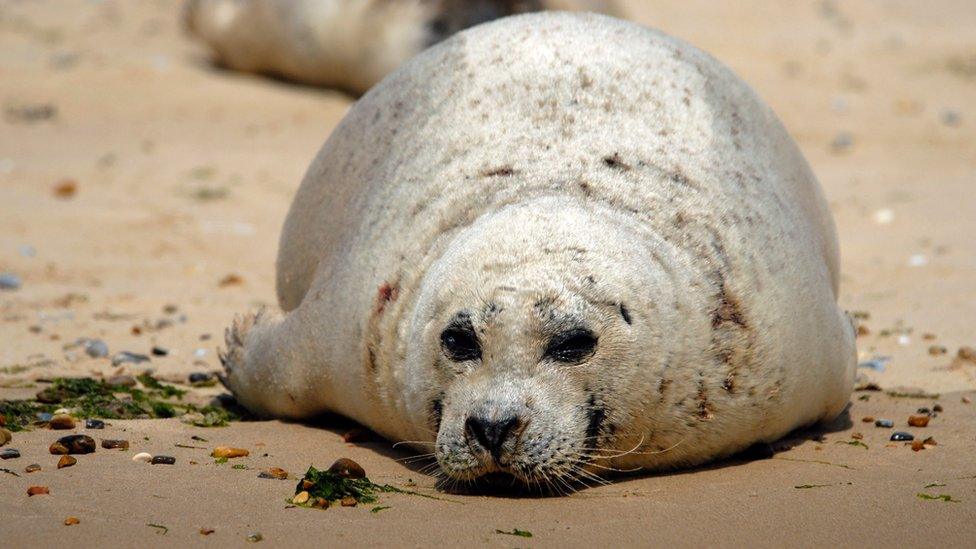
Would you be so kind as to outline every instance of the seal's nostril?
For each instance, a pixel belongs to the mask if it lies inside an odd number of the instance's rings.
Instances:
[[[465,423],[465,428],[470,438],[474,439],[481,447],[492,455],[496,461],[499,459],[503,445],[513,433],[519,422],[516,415],[508,415],[495,419],[489,419],[477,416],[469,416]]]

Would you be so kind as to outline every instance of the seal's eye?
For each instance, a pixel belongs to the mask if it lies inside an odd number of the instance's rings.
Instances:
[[[576,329],[558,334],[552,338],[546,351],[544,356],[560,362],[578,362],[592,354],[595,350],[597,343],[597,337],[590,331],[586,329]]]
[[[481,359],[481,348],[476,335],[471,327],[461,327],[453,326],[444,330],[441,335],[441,341],[442,347],[445,353],[450,359],[458,362]]]

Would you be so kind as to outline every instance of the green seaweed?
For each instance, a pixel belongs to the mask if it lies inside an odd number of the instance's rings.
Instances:
[[[117,386],[110,385],[101,380],[89,378],[55,378],[51,385],[38,393],[35,400],[0,400],[0,423],[12,431],[20,431],[37,423],[37,413],[51,413],[62,407],[74,410],[74,415],[85,418],[118,419],[169,418],[188,413],[199,413],[203,418],[192,422],[195,426],[206,427],[226,426],[230,421],[245,419],[225,408],[210,405],[201,407],[179,401],[186,394],[184,390],[159,382],[146,373],[138,377],[144,388]]]
[[[375,514],[387,509],[388,509],[392,508],[389,506],[375,506],[370,509],[371,513]]]
[[[157,529],[157,534],[160,535],[166,535],[168,532],[168,527],[161,525],[150,523],[146,525],[148,526]]]
[[[344,477],[335,472],[327,470],[319,470],[311,465],[294,490],[296,495],[304,491],[308,491],[310,498],[306,503],[296,503],[292,500],[288,502],[305,507],[313,507],[316,500],[320,498],[333,503],[347,497],[352,497],[359,503],[368,504],[377,503],[379,493],[397,493],[418,496],[430,499],[453,502],[454,501],[400,488],[386,484],[376,484],[366,478],[353,479]]]
[[[898,398],[937,400],[941,394],[935,393],[927,393],[922,391],[912,392],[890,391],[885,392],[889,397]]]
[[[927,489],[933,487],[944,487],[947,485],[943,483],[931,483],[926,485],[924,488]]]
[[[946,494],[932,495],[924,493],[917,493],[917,497],[924,500],[940,500],[944,502],[951,502],[956,503],[961,501],[959,500],[953,499],[951,495]]]
[[[852,440],[848,441],[838,441],[835,443],[842,444],[847,444],[847,445],[863,447],[865,449],[869,449],[868,445],[867,445],[859,440]]]
[[[509,535],[522,537],[529,538],[533,537],[533,535],[530,531],[521,530],[514,527],[512,531],[505,531],[498,529],[494,530],[498,534]]]
[[[813,488],[828,487],[833,485],[827,484],[805,484],[803,485],[795,485],[794,488],[797,489],[809,489]]]

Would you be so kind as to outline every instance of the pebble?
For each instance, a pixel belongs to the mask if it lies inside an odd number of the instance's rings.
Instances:
[[[928,353],[934,356],[943,355],[947,353],[948,351],[946,347],[942,345],[933,345],[928,348]]]
[[[312,504],[315,508],[326,509],[331,506],[330,502],[326,499],[318,496]]]
[[[338,476],[351,479],[359,479],[367,477],[365,471],[359,464],[352,460],[347,458],[341,458],[337,460],[330,466],[329,471],[337,474]]]
[[[143,452],[135,455],[132,458],[133,461],[139,461],[143,462],[148,463],[152,461],[153,457],[152,455],[148,453]]]
[[[957,111],[951,110],[944,110],[941,115],[941,120],[944,125],[952,127],[957,127],[961,125],[962,119],[961,115]]]
[[[112,358],[112,365],[115,366],[128,363],[137,364],[150,361],[149,357],[145,355],[126,351],[116,353]]]
[[[885,225],[889,224],[893,221],[895,216],[894,211],[888,208],[883,208],[875,211],[872,215],[872,219],[876,224],[881,225]]]
[[[13,459],[21,457],[20,452],[16,449],[9,448],[0,452],[0,459],[6,460]]]
[[[230,458],[245,457],[249,455],[249,451],[245,449],[221,446],[214,449],[210,457],[219,458]]]
[[[306,491],[302,491],[295,495],[292,499],[292,503],[301,505],[307,503],[310,497],[310,493]]]
[[[925,414],[927,415],[931,413],[930,409],[926,407],[921,407],[917,409],[916,413],[919,414]]]
[[[41,471],[41,467],[40,465],[35,463],[36,464],[31,464],[26,467],[24,471],[26,472],[24,473],[32,473],[36,472]]]
[[[911,447],[913,451],[917,452],[926,448],[924,444],[923,441],[915,440],[911,442]]]
[[[246,538],[246,541],[251,542],[259,542],[263,540],[263,536],[259,533],[251,533],[253,534],[249,534]]]
[[[0,446],[4,446],[12,440],[12,433],[11,433],[5,429],[0,428]]]
[[[168,349],[158,346],[153,346],[150,353],[154,356],[167,356],[169,353]]]
[[[930,421],[930,417],[927,415],[913,415],[908,417],[908,425],[915,427],[926,427]]]
[[[80,523],[79,519],[75,517],[67,517],[64,521],[64,526],[69,526],[76,525]]]
[[[106,382],[109,386],[126,387],[134,387],[136,384],[136,380],[133,376],[127,375],[117,375],[109,378]]]
[[[862,422],[867,423],[871,423],[875,421],[875,418],[872,416],[864,416],[866,417],[862,417]]]
[[[273,467],[265,471],[259,472],[258,478],[271,479],[287,480],[289,474],[285,470],[277,467]]]
[[[892,420],[884,419],[879,419],[875,421],[875,425],[878,427],[886,428],[890,428],[894,426],[894,422]]]
[[[849,132],[842,132],[837,134],[830,144],[830,149],[835,153],[845,153],[854,145],[854,137]]]
[[[905,432],[898,431],[893,433],[890,438],[891,441],[913,441],[914,437],[912,434]]]
[[[75,420],[70,415],[61,413],[63,414],[57,414],[53,416],[49,423],[49,428],[57,430],[75,429]]]
[[[175,457],[160,455],[153,456],[150,463],[154,465],[159,464],[173,465],[176,461]]]
[[[97,339],[85,339],[83,345],[84,351],[90,358],[103,358],[109,356],[109,349],[107,345],[104,341]]]
[[[61,438],[51,446],[50,450],[52,454],[84,454],[93,453],[96,448],[95,440],[86,435],[70,435]],[[65,449],[62,453],[61,449]]]
[[[943,411],[943,407],[939,404],[935,404],[932,409],[935,412],[941,412]]]
[[[963,396],[962,398],[961,396],[961,402],[965,404],[969,404],[972,402],[971,398],[967,396]]]
[[[104,421],[97,419],[87,419],[85,423],[85,429],[104,429],[105,425]]]
[[[57,468],[60,469],[73,466],[77,463],[77,459],[69,455],[62,455],[57,464]]]
[[[958,349],[957,354],[958,359],[976,362],[976,349],[968,346],[963,346]]]
[[[19,276],[11,273],[0,273],[0,290],[17,290],[22,286],[22,282]]]
[[[129,440],[107,439],[102,439],[101,444],[102,448],[107,449],[129,449]]]
[[[36,416],[38,421],[44,423],[49,422],[53,418],[53,414],[44,412],[40,412],[36,414]]]
[[[864,436],[861,432],[855,432],[851,434],[851,438],[855,440],[862,440]]]
[[[195,372],[190,374],[188,379],[191,384],[207,382],[211,380],[213,376],[211,373],[203,372]]]
[[[48,487],[44,486],[30,486],[27,490],[27,495],[29,496],[42,495],[46,495],[50,493]]]
[[[215,529],[211,528],[203,527],[201,527],[199,531],[200,535],[206,536],[211,534],[215,532]]]
[[[355,507],[358,503],[356,499],[352,496],[345,496],[340,500],[341,506],[346,507]]]

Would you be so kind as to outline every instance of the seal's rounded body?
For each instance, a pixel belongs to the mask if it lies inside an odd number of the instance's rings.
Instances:
[[[184,17],[187,29],[210,47],[218,63],[232,69],[248,72],[266,73],[305,84],[340,88],[357,93],[363,93],[405,61],[430,46],[463,29],[508,15],[545,10],[578,10],[613,14],[617,11],[610,0],[189,0],[185,6]]]
[[[685,43],[637,25],[597,15],[539,14],[509,18],[465,31],[407,63],[361,99],[325,143],[301,185],[283,229],[278,260],[278,295],[283,314],[244,318],[228,331],[227,382],[244,406],[269,415],[304,417],[330,410],[352,417],[391,439],[433,443],[443,472],[461,480],[504,471],[532,483],[555,477],[584,479],[603,466],[664,468],[702,463],[840,413],[848,401],[854,379],[855,352],[853,327],[837,305],[838,248],[830,214],[811,170],[776,117],[747,86],[716,60]]]

